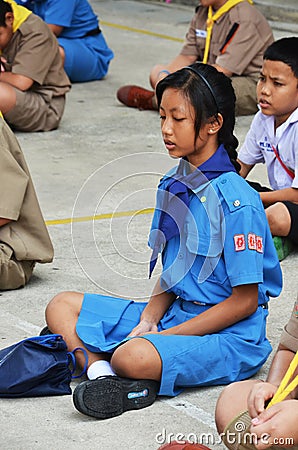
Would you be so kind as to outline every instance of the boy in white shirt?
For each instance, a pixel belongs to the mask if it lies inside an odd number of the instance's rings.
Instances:
[[[292,37],[278,40],[269,46],[264,54],[264,60],[257,86],[257,95],[260,111],[255,115],[248,133],[238,155],[238,159],[242,167],[240,173],[245,179],[255,164],[262,162],[266,164],[269,182],[272,190],[257,183],[249,183],[259,192],[265,208],[268,221],[273,236],[288,237],[292,243],[298,244],[298,55],[297,51],[298,45],[298,37]],[[288,254],[289,248],[280,248],[280,261]],[[281,239],[275,239],[277,250]]]

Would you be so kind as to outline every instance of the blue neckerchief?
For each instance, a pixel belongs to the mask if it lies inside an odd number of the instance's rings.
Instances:
[[[223,145],[220,145],[216,152],[206,161],[197,168],[191,172],[191,166],[186,159],[181,159],[176,173],[163,192],[163,203],[156,236],[150,261],[149,279],[150,278],[156,264],[160,248],[165,246],[166,242],[175,236],[179,236],[184,224],[190,201],[189,193],[194,191],[201,185],[217,177],[223,173],[234,171],[236,170],[229,157]]]

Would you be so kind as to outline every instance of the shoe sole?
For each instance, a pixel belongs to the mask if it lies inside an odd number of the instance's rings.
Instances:
[[[100,378],[96,380],[81,382],[75,389],[73,395],[73,400],[75,408],[83,414],[100,419],[105,419],[117,416],[127,411],[144,408],[150,406],[156,399],[159,383],[153,380],[135,380],[113,376]]]

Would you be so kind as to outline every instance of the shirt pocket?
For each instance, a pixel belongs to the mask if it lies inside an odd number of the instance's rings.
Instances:
[[[212,237],[211,239],[204,237],[199,237],[193,233],[189,233],[186,240],[186,247],[189,253],[190,271],[192,276],[196,282],[202,283],[206,281],[222,285],[224,284],[228,277],[225,267],[224,259],[222,255],[223,251],[223,245],[221,237]]]

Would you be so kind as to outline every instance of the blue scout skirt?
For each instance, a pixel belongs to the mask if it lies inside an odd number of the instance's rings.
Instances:
[[[180,393],[184,388],[189,387],[227,384],[248,378],[255,374],[267,359],[271,351],[271,346],[266,337],[266,318],[269,311],[259,306],[256,312],[249,317],[217,333],[199,336],[149,334],[141,337],[151,342],[159,354],[162,362],[162,374],[159,395],[174,396]],[[85,294],[81,310],[76,327],[77,334],[88,349],[93,352],[103,352],[112,353],[122,343],[126,341],[126,337],[139,322],[141,314],[147,303],[130,301],[124,299],[92,294]],[[177,298],[162,318],[158,325],[158,331],[167,329],[193,318],[210,306],[203,306]]]
[[[102,32],[99,35],[82,38],[70,38],[58,37],[59,45],[63,47],[65,52],[65,57],[64,68],[71,82],[83,82],[102,79],[107,74],[110,61],[114,57],[112,50],[108,47]]]

